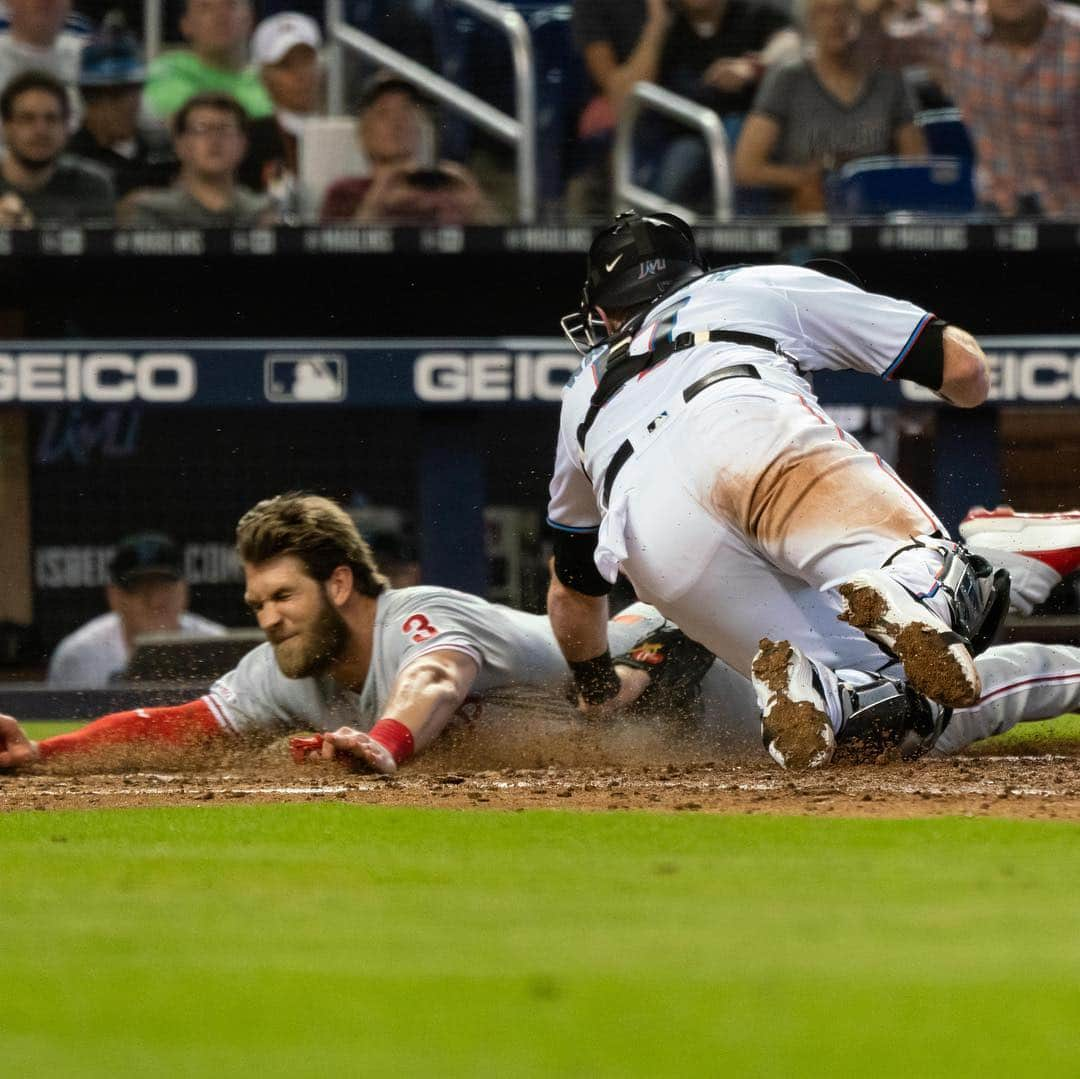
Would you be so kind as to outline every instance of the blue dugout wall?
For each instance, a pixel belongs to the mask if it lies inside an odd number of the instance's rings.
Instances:
[[[0,345],[0,405],[29,412],[35,620],[46,643],[99,608],[109,547],[121,532],[148,527],[172,529],[185,542],[191,578],[212,599],[209,614],[239,614],[236,566],[228,549],[235,517],[257,498],[295,487],[321,490],[343,499],[358,492],[374,502],[406,506],[422,539],[424,579],[482,593],[486,586],[482,507],[493,502],[543,507],[562,384],[580,360],[559,338],[516,339],[257,341],[18,341]],[[968,412],[947,407],[920,387],[850,373],[818,375],[815,386],[823,402],[854,427],[866,409],[936,410],[935,471],[917,484],[950,526],[974,503],[995,504],[1001,489],[1001,450],[995,429],[999,407],[1059,409],[1080,405],[1080,337],[984,337],[993,375],[991,406]]]

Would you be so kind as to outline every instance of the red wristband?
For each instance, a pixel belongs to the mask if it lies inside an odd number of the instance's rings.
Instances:
[[[388,749],[398,765],[402,764],[413,755],[415,748],[413,733],[407,726],[392,718],[383,718],[376,723],[368,733],[370,737]]]

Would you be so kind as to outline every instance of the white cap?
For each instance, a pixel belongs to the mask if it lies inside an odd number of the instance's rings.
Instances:
[[[285,12],[268,17],[258,24],[252,39],[252,59],[257,66],[278,63],[295,45],[304,44],[318,50],[322,45],[322,37],[318,24],[308,16],[299,13]]]

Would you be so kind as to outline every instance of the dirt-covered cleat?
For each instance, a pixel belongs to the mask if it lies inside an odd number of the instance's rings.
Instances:
[[[1019,554],[1045,564],[1061,578],[1080,569],[1080,511],[1056,513],[1018,513],[1006,505],[992,510],[976,507],[969,512],[959,526],[960,533],[967,545],[974,548],[985,548]]]
[[[785,769],[799,770],[821,767],[831,762],[836,746],[836,741],[820,682],[810,661],[786,640],[775,642],[763,637],[752,665],[752,680],[761,713],[762,741],[771,757]]]
[[[902,663],[907,679],[916,691],[939,703],[953,708],[970,706],[978,700],[981,690],[980,678],[967,642],[883,571],[873,570],[856,574],[838,588],[845,604],[840,619],[858,628]]]

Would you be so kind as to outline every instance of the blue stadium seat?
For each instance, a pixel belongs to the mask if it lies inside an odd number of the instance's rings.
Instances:
[[[536,70],[539,188],[540,200],[554,200],[561,196],[567,170],[566,156],[576,120],[587,100],[589,89],[584,65],[571,39],[571,4],[544,2],[517,2],[509,4],[523,15],[531,33]],[[443,76],[512,116],[515,111],[512,67],[509,47],[501,32],[471,17],[461,9],[436,3],[432,22]],[[464,159],[471,148],[474,130],[470,122],[447,113],[439,131],[443,152],[450,158]]]
[[[845,165],[828,179],[826,186],[827,207],[830,214],[842,216],[879,215],[903,211],[927,214],[964,214],[974,211],[976,203],[972,177],[972,162],[958,157],[903,158],[882,156],[858,159]]]
[[[929,153],[935,155],[953,156],[969,161],[975,159],[975,150],[969,131],[962,118],[958,108],[943,108],[923,111],[916,114],[915,123],[922,131],[926,140]]]

